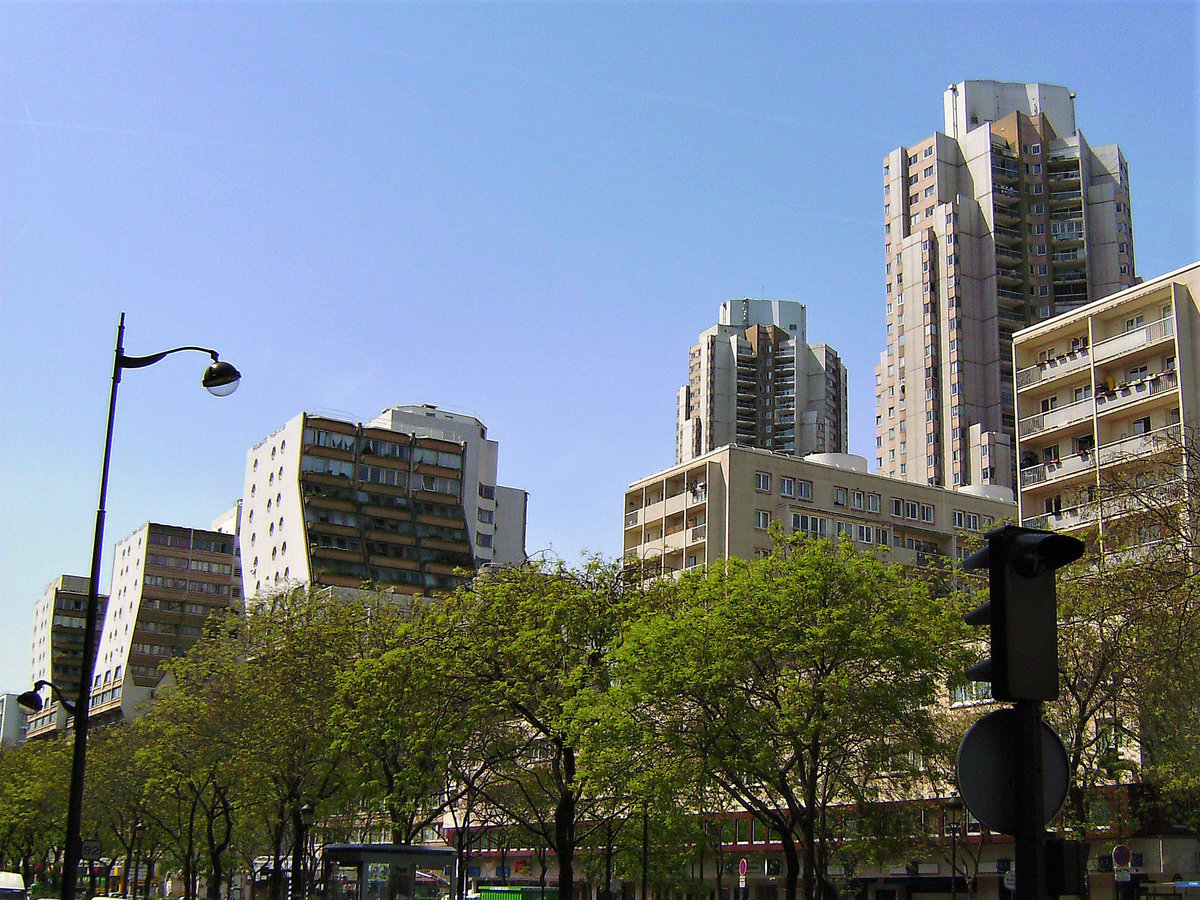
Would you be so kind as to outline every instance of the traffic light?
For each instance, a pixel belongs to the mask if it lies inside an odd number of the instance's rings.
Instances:
[[[990,625],[991,657],[967,671],[969,680],[992,682],[992,698],[1004,701],[1057,699],[1058,691],[1056,570],[1082,556],[1084,544],[1076,538],[1051,532],[1007,525],[987,533],[988,546],[964,561],[964,570],[989,568],[990,601],[967,614],[966,621],[973,626]]]

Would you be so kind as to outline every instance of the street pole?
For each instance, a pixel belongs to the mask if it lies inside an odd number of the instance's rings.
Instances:
[[[1014,706],[1018,719],[1016,804],[1018,827],[1015,837],[1015,900],[1045,900],[1048,896],[1046,861],[1046,841],[1044,799],[1044,767],[1042,749],[1042,702],[1035,700],[1016,700]]]
[[[142,357],[127,357],[123,351],[125,313],[120,313],[114,357],[98,503],[95,521],[79,684],[74,713],[74,736],[60,900],[75,900],[79,865],[82,853],[81,830],[90,699],[98,625],[98,588],[100,575],[109,473],[117,394],[122,368],[140,368],[154,364],[166,356],[184,350],[195,350],[208,353],[214,359],[201,382],[215,396],[226,396],[236,388],[240,375],[229,363],[220,363],[216,352],[208,348],[185,346]]]

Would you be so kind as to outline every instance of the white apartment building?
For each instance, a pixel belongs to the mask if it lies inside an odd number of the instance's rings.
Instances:
[[[521,563],[525,558],[526,491],[497,485],[498,444],[486,437],[486,427],[473,416],[445,411],[431,405],[392,407],[366,425],[303,412],[254,446],[248,453],[240,537],[247,597],[271,595],[301,584],[357,589],[370,584],[408,594],[453,589],[464,580],[460,572],[486,564]]]
[[[48,586],[34,608],[31,662],[31,684],[41,680],[52,683],[69,698],[76,697],[80,688],[81,670],[89,581],[88,577],[63,574]],[[38,737],[65,729],[69,716],[47,687],[39,689],[43,704],[42,711],[29,716],[28,737]],[[97,622],[103,622],[108,596],[98,595]]]
[[[115,546],[110,600],[100,629],[88,717],[97,724],[138,717],[152,697],[164,673],[163,663],[185,654],[202,635],[206,619],[215,612],[241,608],[241,578],[235,530],[209,530],[147,522]],[[236,523],[236,508],[217,521]]]
[[[863,549],[887,550],[897,562],[919,564],[933,556],[958,557],[962,532],[982,532],[1017,513],[1009,491],[999,488],[973,488],[956,491],[869,474],[865,458],[847,454],[816,454],[803,459],[763,450],[729,445],[632,483],[624,496],[623,555],[626,562],[651,561],[666,575],[729,558],[754,558],[772,551],[771,527],[778,523],[788,535],[799,532],[836,541],[845,533]]]
[[[944,130],[916,144],[895,149],[885,158],[883,176],[887,344],[876,373],[876,437],[878,470],[884,474],[922,483],[950,486],[974,484],[1014,487],[1015,403],[1012,387],[1012,334],[1019,329],[1067,312],[1136,283],[1127,163],[1117,145],[1091,146],[1076,127],[1074,94],[1059,85],[966,81],[950,86],[944,94]]]
[[[795,456],[816,452],[845,452],[848,446],[846,372],[836,351],[824,344],[809,346],[806,341],[806,306],[798,301],[747,299],[727,300],[720,305],[718,324],[701,333],[697,344],[690,349],[688,382],[677,393],[676,463],[692,460],[728,443],[756,447]]]
[[[1118,546],[1129,537],[1129,529],[1117,527],[1136,510],[1112,489],[1113,476],[1156,458],[1179,464],[1181,454],[1195,436],[1182,426],[1200,424],[1200,262],[1169,273],[1014,334],[1013,345],[1017,407],[1017,444],[1020,472],[1019,502],[1022,521],[1026,525],[1082,533],[1095,532],[1103,546]],[[1137,542],[1153,541],[1156,536],[1144,533]],[[1185,479],[1175,487],[1190,488]]]

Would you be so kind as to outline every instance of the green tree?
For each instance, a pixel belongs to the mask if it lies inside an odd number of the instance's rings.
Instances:
[[[677,585],[677,605],[636,623],[618,653],[617,680],[630,694],[628,703],[670,739],[675,752],[691,758],[726,792],[783,842],[787,900],[795,900],[800,885],[807,900],[825,895],[832,840],[829,812],[834,803],[868,803],[892,793],[919,774],[919,758],[930,746],[947,675],[959,669],[964,628],[961,604],[934,596],[926,583],[853,548],[852,544],[781,538],[770,558],[751,561],[730,560],[684,576]]]
[[[580,768],[579,749],[590,720],[584,712],[611,683],[606,653],[619,636],[629,604],[638,602],[642,592],[626,583],[616,565],[592,558],[576,569],[559,562],[538,562],[486,574],[438,604],[437,627],[445,637],[446,679],[457,696],[467,699],[477,728],[485,729],[488,776],[477,786],[484,804],[529,832],[555,854],[557,860],[560,896],[570,898],[581,826],[595,820]]]

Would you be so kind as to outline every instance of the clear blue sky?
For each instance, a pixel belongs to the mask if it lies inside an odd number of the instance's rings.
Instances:
[[[119,397],[102,584],[107,587],[113,543],[147,520],[205,526],[239,497],[247,448],[303,409],[335,410],[361,421],[396,403],[429,402],[478,415],[501,445],[500,481],[530,491],[528,545],[574,559],[580,550],[619,552],[622,492],[629,482],[673,463],[674,393],[686,376],[686,352],[725,299],[749,295],[807,302],[810,340],[836,346],[850,371],[851,450],[873,458],[873,369],[883,345],[882,157],[941,128],[943,89],[968,78],[1055,82],[1075,90],[1079,125],[1092,144],[1120,142],[1130,164],[1138,274],[1156,276],[1196,259],[1196,7],[1191,3],[402,4],[398,3],[0,4],[0,248],[3,520],[0,569],[0,689],[26,687],[33,604],[58,573],[87,574],[116,319],[127,311],[126,352],[141,355],[185,343],[213,346],[245,373],[240,392],[214,401],[197,384],[206,358],[188,353],[124,376]]]

